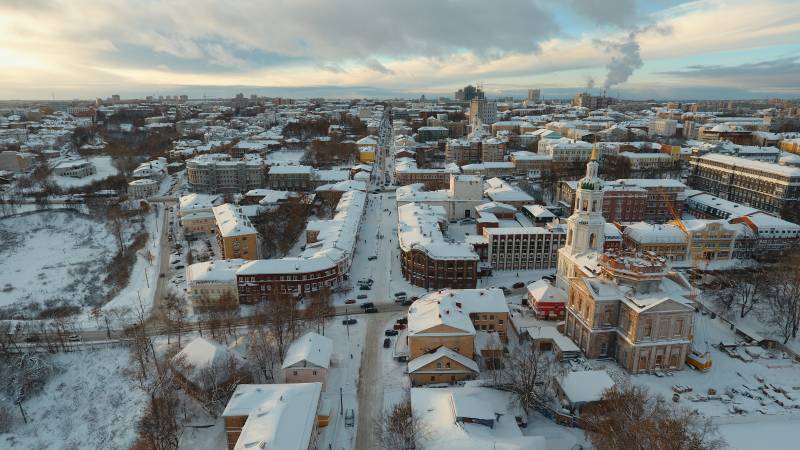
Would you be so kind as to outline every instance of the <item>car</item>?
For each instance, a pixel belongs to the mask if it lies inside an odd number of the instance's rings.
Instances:
[[[359,290],[371,290],[371,287],[368,285],[360,285],[359,288]]]
[[[174,266],[174,269],[177,270],[183,269],[185,266],[181,264]]]
[[[353,318],[350,318],[342,320],[342,324],[345,325],[353,325],[357,323],[357,319]]]
[[[164,273],[160,273],[159,278],[165,278],[166,274]]]
[[[394,294],[395,297],[404,297],[406,296],[406,292],[402,291],[399,291]]]
[[[393,325],[393,329],[396,330],[404,330],[406,327],[406,325],[404,324],[397,323]]]
[[[402,318],[398,319],[397,318],[396,323],[403,324],[407,324],[408,320],[407,316]]]
[[[383,348],[390,348],[391,346],[391,339],[387,338],[385,338],[383,342]]]
[[[371,285],[375,282],[370,278],[363,278],[357,281],[360,284],[367,284]]]
[[[360,304],[360,308],[365,309],[374,307],[374,303],[370,302],[365,302]]]
[[[355,417],[354,410],[352,409],[347,409],[345,413],[345,426],[348,427],[353,427],[355,422]]]
[[[363,294],[357,296],[357,299],[362,300],[367,299],[368,297],[367,295]]]
[[[355,304],[356,302],[356,300],[354,299],[348,299],[343,303],[348,304]]]
[[[390,329],[386,329],[388,330],[385,330],[385,336],[389,337],[390,336],[396,336],[400,333],[396,330]]]
[[[376,313],[378,312],[377,308],[373,307],[370,307],[365,309],[365,313]]]
[[[515,289],[523,288],[526,285],[522,282],[517,282],[515,283],[511,286]]]
[[[413,301],[409,299],[410,300],[405,300],[400,304],[403,306],[410,306],[413,302]]]
[[[368,260],[371,261],[376,260],[377,258],[377,256],[375,255],[368,257]]]
[[[81,341],[81,337],[79,335],[75,334],[74,334],[67,337],[67,340],[71,342],[79,342]]]

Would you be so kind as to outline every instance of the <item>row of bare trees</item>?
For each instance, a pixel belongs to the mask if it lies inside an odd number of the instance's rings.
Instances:
[[[744,318],[752,312],[757,311],[761,319],[772,327],[776,334],[786,343],[791,339],[796,339],[800,330],[800,271],[796,270],[800,262],[800,254],[794,253],[784,257],[781,261],[753,269],[730,271],[718,277],[714,285],[710,287],[713,299],[726,315],[736,314],[740,318]]]

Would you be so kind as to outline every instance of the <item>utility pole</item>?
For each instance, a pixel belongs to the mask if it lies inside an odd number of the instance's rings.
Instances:
[[[343,415],[343,389],[340,385],[340,415]]]

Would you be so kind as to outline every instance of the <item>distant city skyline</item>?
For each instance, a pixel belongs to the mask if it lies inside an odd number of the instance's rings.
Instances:
[[[633,99],[738,99],[800,96],[800,7],[792,0],[741,1],[699,0],[690,2],[619,0],[610,1],[570,0],[556,4],[542,0],[491,2],[468,0],[448,2],[351,0],[343,2],[296,1],[292,2],[240,1],[233,4],[212,0],[140,3],[127,0],[109,2],[34,0],[0,1],[0,99],[89,99],[117,94],[128,97],[186,94],[193,98],[233,96],[236,92],[301,97],[452,97],[457,88],[481,82],[489,97],[508,96],[525,97],[528,88],[540,88],[544,99],[567,98],[590,87],[593,93]]]

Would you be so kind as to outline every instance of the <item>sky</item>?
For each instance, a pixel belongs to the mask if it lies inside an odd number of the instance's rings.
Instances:
[[[302,97],[385,97],[452,96],[456,88],[481,82],[489,96],[523,95],[528,88],[541,88],[544,98],[564,98],[591,87],[590,92],[625,98],[686,99],[800,97],[800,0],[646,0],[281,0],[0,0],[0,99],[89,99],[119,94],[126,98],[150,95],[231,96],[237,93]]]

